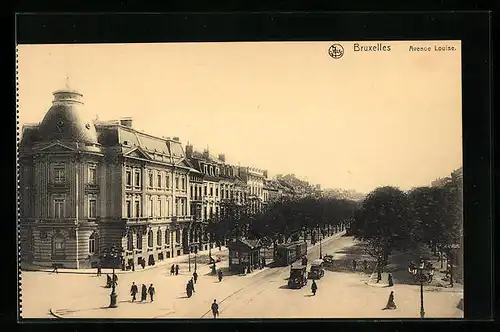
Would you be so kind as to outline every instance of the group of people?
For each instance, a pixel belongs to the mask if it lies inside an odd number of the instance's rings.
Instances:
[[[141,291],[141,302],[143,302],[147,300],[147,296],[149,293],[151,303],[154,299],[155,289],[152,283],[151,283],[148,289],[145,284],[142,284]],[[132,302],[136,302],[136,295],[139,293],[137,285],[133,281],[131,288],[130,293],[132,297]]]
[[[105,287],[107,288],[111,288],[113,285],[113,283],[115,287],[117,286],[118,276],[115,274],[114,273],[112,278],[109,274],[106,274],[107,282]]]
[[[178,275],[179,273],[179,265],[177,264],[172,264],[170,270],[170,275]]]

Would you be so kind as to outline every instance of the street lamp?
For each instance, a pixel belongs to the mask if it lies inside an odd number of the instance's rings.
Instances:
[[[197,257],[198,247],[195,247],[194,249],[195,253],[195,257],[194,266],[195,271],[197,271]]]
[[[322,256],[322,244],[321,239],[322,241],[322,235],[320,234],[319,223],[318,225],[318,235],[320,243],[319,244],[319,257],[320,259],[324,258]]]
[[[113,245],[110,251],[109,255],[111,258],[113,268],[112,273],[113,277],[112,278],[112,291],[110,295],[110,303],[109,308],[116,308],[117,306],[117,296],[115,288],[116,284],[115,279],[116,281],[115,268],[115,264],[117,260],[118,256],[118,252],[115,246]]]
[[[409,267],[409,272],[414,278],[414,279],[420,283],[420,302],[421,306],[420,311],[420,318],[424,319],[425,315],[424,307],[423,286],[423,282],[430,282],[432,277],[433,272],[433,268],[428,268],[423,260],[419,266],[415,266],[411,263]]]

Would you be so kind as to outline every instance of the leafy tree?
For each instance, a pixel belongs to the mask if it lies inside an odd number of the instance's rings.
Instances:
[[[355,237],[365,241],[368,245],[370,254],[375,257],[380,258],[386,263],[388,257],[393,250],[407,248],[408,243],[411,233],[411,225],[408,221],[410,214],[410,203],[406,194],[398,188],[392,187],[380,187],[371,192],[365,199],[361,208],[356,215],[354,224],[355,232]]]

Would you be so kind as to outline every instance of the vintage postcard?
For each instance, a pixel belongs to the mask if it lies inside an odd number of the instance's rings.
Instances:
[[[18,68],[19,238],[21,318],[83,318],[215,319],[238,318],[463,318],[463,300],[462,155],[461,42],[451,41],[372,41],[85,44],[18,45]]]

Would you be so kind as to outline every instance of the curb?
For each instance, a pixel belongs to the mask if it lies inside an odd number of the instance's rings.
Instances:
[[[31,268],[26,268],[19,267],[20,272],[26,271],[24,272],[40,272],[59,274],[65,274],[88,275],[97,275],[96,270],[92,271],[79,271],[75,269],[71,270],[60,270],[56,273],[51,269],[47,269],[43,268],[39,269]],[[174,260],[167,263],[166,262],[156,265],[142,269],[137,269],[134,271],[130,270],[126,271],[119,269],[115,269],[115,274],[124,274],[136,272],[141,272],[152,269],[167,266],[172,263],[183,263],[180,260],[189,258],[187,254],[185,255],[177,256],[173,258]],[[221,252],[229,250],[225,247]],[[108,273],[112,273],[110,270]],[[104,271],[102,274],[106,274]]]

